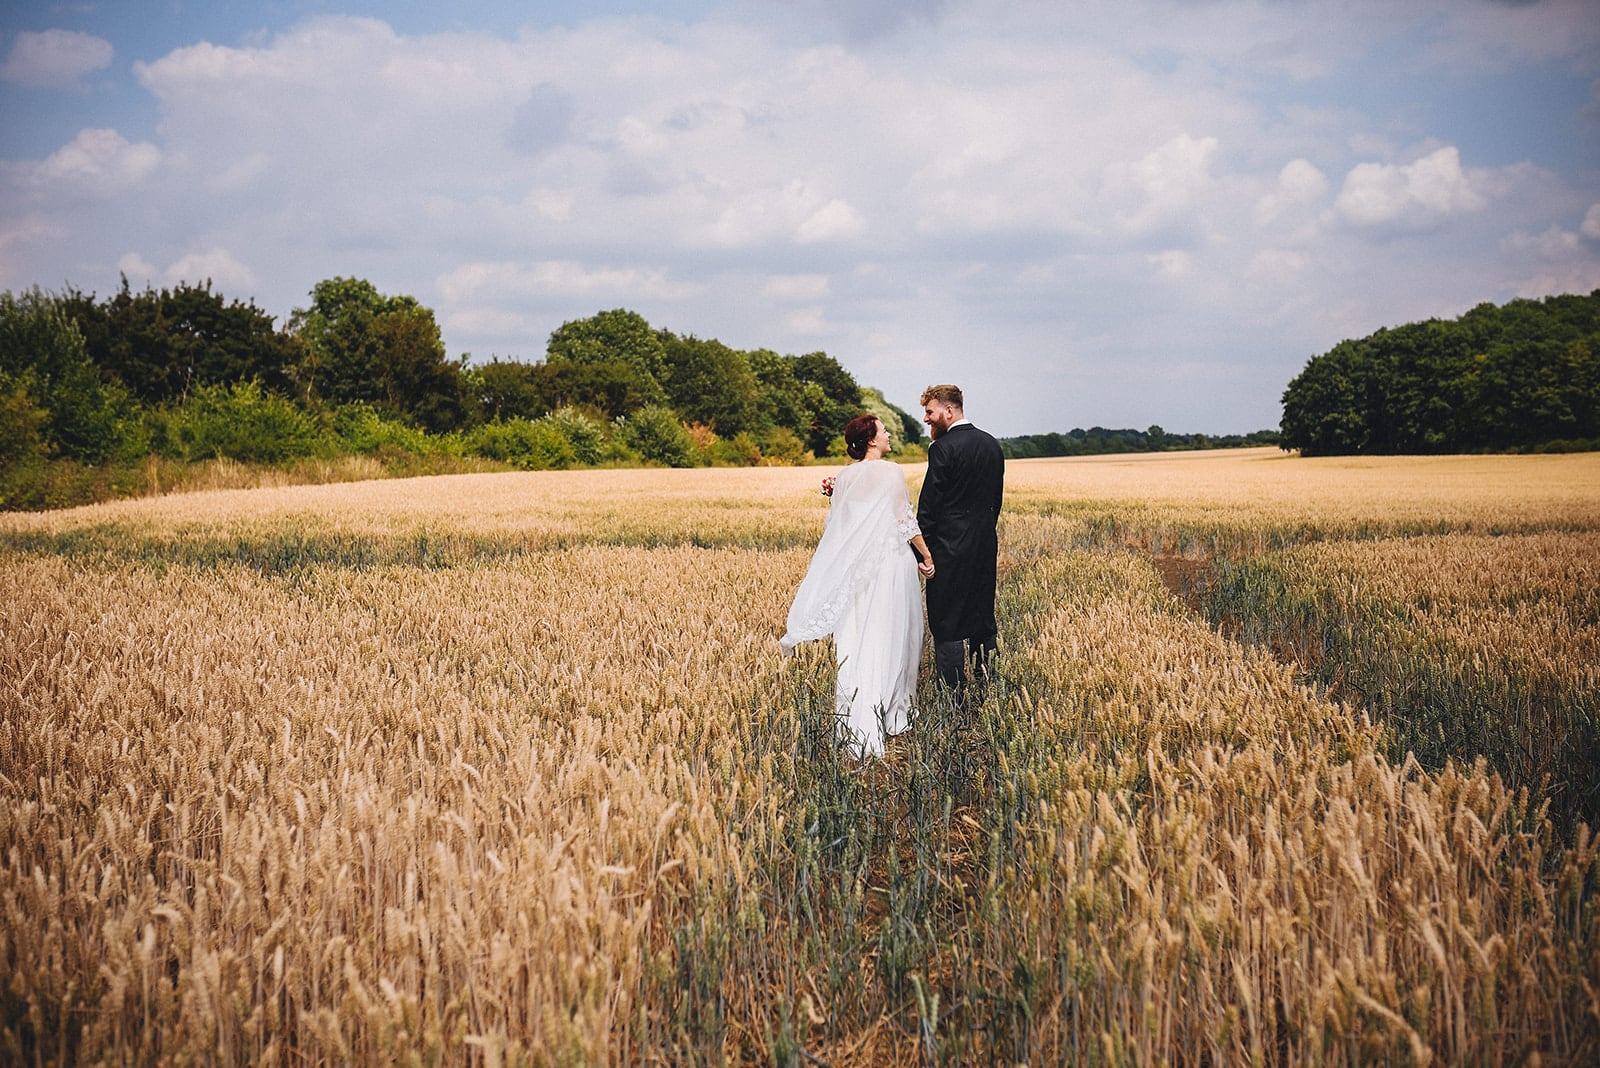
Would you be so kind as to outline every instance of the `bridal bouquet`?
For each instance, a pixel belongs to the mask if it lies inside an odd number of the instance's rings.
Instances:
[[[820,492],[824,497],[831,497],[834,491],[835,477],[830,475],[822,480]]]

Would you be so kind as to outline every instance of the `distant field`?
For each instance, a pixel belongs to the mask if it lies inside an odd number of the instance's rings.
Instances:
[[[183,495],[0,518],[0,1054],[6,1063],[964,1064],[969,1063],[1595,1063],[1600,1049],[1600,711],[1600,455],[1303,460],[1268,449],[1011,462],[1002,528],[1001,684],[970,714],[926,702],[909,741],[862,767],[832,740],[830,651],[780,660],[775,641],[826,514],[818,468],[581,471],[471,475]]]

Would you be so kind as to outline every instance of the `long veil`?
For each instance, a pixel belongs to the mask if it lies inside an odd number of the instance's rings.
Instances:
[[[886,462],[859,462],[848,467],[837,476],[825,527],[808,571],[797,592],[787,617],[786,634],[779,640],[786,656],[801,642],[830,636],[853,596],[872,584],[887,553],[911,551],[905,542],[918,532],[900,467]]]

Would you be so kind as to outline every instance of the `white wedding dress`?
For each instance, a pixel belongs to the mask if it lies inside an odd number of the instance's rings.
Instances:
[[[885,460],[863,460],[843,469],[836,478],[824,532],[787,617],[787,632],[780,641],[786,656],[801,642],[833,636],[837,663],[836,710],[852,744],[865,754],[882,753],[886,735],[903,732],[912,703],[923,646],[923,613],[916,556],[908,541],[920,533],[900,467]]]

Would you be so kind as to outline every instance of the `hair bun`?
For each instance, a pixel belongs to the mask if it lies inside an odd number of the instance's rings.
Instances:
[[[843,431],[847,453],[852,459],[859,460],[864,458],[868,447],[878,432],[878,417],[869,413],[865,413],[851,420]]]

